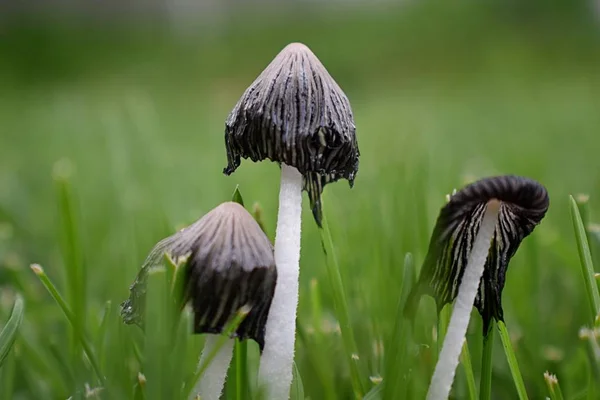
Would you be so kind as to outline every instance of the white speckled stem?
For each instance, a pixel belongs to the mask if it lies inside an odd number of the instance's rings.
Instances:
[[[265,345],[261,358],[259,372],[259,383],[266,386],[266,400],[288,400],[292,381],[296,323],[296,313],[298,301],[301,222],[302,184],[302,176],[297,169],[282,163],[278,214],[274,252],[278,275],[275,291],[268,317],[266,326]]]
[[[232,359],[235,339],[227,339],[204,372],[200,379],[195,385],[194,389],[190,395],[189,400],[194,400],[198,394],[202,400],[219,400],[224,388],[228,369]],[[199,360],[198,369],[203,364],[205,360],[219,343],[220,335],[207,334],[205,345]]]
[[[447,332],[432,379],[427,396],[427,400],[444,400],[448,399],[464,342],[473,306],[486,261],[489,253],[489,249],[495,228],[499,211],[500,203],[492,199],[488,204],[463,275],[449,324]]]

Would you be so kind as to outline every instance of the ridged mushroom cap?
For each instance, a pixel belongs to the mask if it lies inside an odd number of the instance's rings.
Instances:
[[[452,302],[457,296],[459,286],[488,203],[492,200],[500,200],[500,208],[492,241],[475,303],[484,323],[484,335],[488,332],[491,319],[503,320],[501,297],[509,262],[517,250],[522,240],[530,234],[543,218],[549,206],[549,199],[547,191],[541,184],[531,179],[515,176],[498,176],[480,180],[471,184],[454,194],[440,212],[431,238],[428,252],[421,271],[419,281],[410,294],[405,311],[410,318],[414,314],[421,294],[428,294],[434,297],[439,310],[446,304]]]
[[[226,120],[225,139],[228,163],[223,172],[228,175],[234,172],[244,157],[256,162],[267,159],[295,167],[304,176],[304,188],[308,193],[315,220],[321,225],[321,211],[320,196],[326,184],[345,177],[352,187],[359,166],[359,152],[351,106],[347,97],[319,60],[308,47],[300,43],[291,43],[283,49],[243,94]]]
[[[130,298],[122,304],[122,315],[126,323],[142,323],[145,301],[145,289],[148,270],[153,267],[162,263],[163,254],[167,252],[173,257],[189,255],[185,273],[185,300],[191,304],[194,314],[194,333],[222,333],[228,323],[244,305],[251,309],[234,334],[241,339],[251,338],[257,342],[262,351],[264,344],[265,325],[274,292],[277,276],[272,245],[253,217],[238,203],[227,202],[218,206],[192,225],[161,241],[152,249],[131,289]]]

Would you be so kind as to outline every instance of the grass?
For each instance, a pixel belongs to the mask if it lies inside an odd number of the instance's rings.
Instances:
[[[553,20],[521,24],[483,9],[454,9],[354,13],[257,24],[230,22],[221,34],[176,42],[165,38],[109,40],[68,27],[7,38],[34,52],[41,37],[50,50],[34,64],[1,44],[0,73],[4,80],[0,103],[0,324],[8,320],[18,292],[27,305],[15,344],[0,369],[0,398],[63,399],[104,387],[101,396],[142,399],[193,380],[204,338],[187,334],[184,317],[173,345],[161,342],[168,333],[146,337],[138,327],[122,325],[118,307],[152,245],[228,199],[238,183],[248,209],[256,201],[266,233],[273,239],[277,207],[278,169],[274,164],[245,161],[232,177],[224,177],[223,122],[238,96],[287,41],[300,40],[310,45],[352,100],[361,154],[360,168],[354,189],[341,182],[326,187],[324,201],[348,311],[348,320],[336,318],[335,299],[318,229],[304,206],[295,395],[317,399],[354,398],[353,375],[348,359],[355,360],[367,399],[424,398],[437,358],[435,307],[431,298],[423,301],[413,327],[398,312],[425,256],[431,230],[446,193],[479,176],[514,173],[537,179],[548,188],[552,202],[545,220],[523,243],[509,267],[503,301],[507,331],[500,337],[512,345],[529,399],[552,397],[543,372],[557,374],[563,398],[585,398],[599,392],[592,340],[579,338],[580,327],[590,327],[590,302],[587,295],[594,279],[583,279],[578,245],[573,230],[571,194],[588,193],[589,223],[600,222],[600,166],[598,162],[600,114],[600,82],[597,35],[577,25],[559,25]],[[508,361],[498,346],[490,351],[492,398],[519,398]],[[480,383],[483,350],[481,320],[475,311],[467,334],[474,378]],[[232,369],[245,367],[250,387],[256,379],[258,346],[248,342],[246,363],[233,365],[225,396],[234,400],[241,392]],[[60,308],[27,266],[39,262],[66,304]],[[467,399],[471,390],[463,367],[458,368],[453,391],[454,398]],[[589,233],[591,259],[583,253],[587,273],[600,243]],[[175,361],[170,374],[156,372],[162,356]],[[341,340],[345,328],[352,332],[358,360],[346,351],[354,345]]]

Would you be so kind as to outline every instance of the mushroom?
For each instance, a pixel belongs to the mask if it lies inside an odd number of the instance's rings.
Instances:
[[[355,127],[349,100],[321,63],[308,47],[299,43],[291,43],[283,49],[244,93],[226,120],[225,139],[228,163],[223,173],[232,174],[240,164],[241,157],[257,161],[268,159],[281,164],[281,177],[275,245],[275,256],[278,273],[278,282],[266,327],[266,342],[259,373],[260,379],[270,381],[269,398],[278,399],[288,398],[292,378],[299,271],[302,189],[307,191],[315,221],[320,227],[322,216],[320,196],[326,184],[344,178],[352,185],[358,169],[359,151],[355,134]]]
[[[241,308],[250,307],[248,313],[232,335],[242,340],[250,338],[257,342],[262,353],[265,342],[265,327],[277,280],[277,272],[271,243],[252,216],[239,203],[227,202],[218,206],[193,224],[158,243],[151,252],[131,289],[131,296],[122,306],[122,314],[126,323],[142,323],[140,317],[143,313],[145,293],[145,283],[149,269],[159,265],[165,252],[174,257],[189,255],[184,274],[184,302],[190,302],[194,315],[194,333],[219,335],[223,333],[227,325]],[[233,340],[229,340],[219,351],[195,387],[194,392],[200,394],[201,398],[209,400],[218,400],[222,392],[233,349]],[[217,344],[216,337],[208,336],[200,360],[200,364]]]
[[[440,212],[431,238],[428,252],[421,270],[419,281],[410,293],[405,308],[405,315],[413,319],[421,294],[433,295],[439,312],[445,304],[456,300],[446,335],[428,392],[427,399],[444,399],[448,398],[469,322],[471,309],[475,305],[483,319],[484,335],[488,333],[492,318],[503,322],[501,295],[509,262],[517,250],[521,242],[542,220],[549,206],[548,192],[540,183],[527,178],[515,176],[500,176],[483,179],[471,184],[452,195]]]

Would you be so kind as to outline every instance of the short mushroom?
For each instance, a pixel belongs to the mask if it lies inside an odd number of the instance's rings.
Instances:
[[[349,100],[321,63],[308,47],[299,43],[291,43],[283,49],[242,95],[226,121],[225,140],[228,164],[223,173],[228,175],[234,172],[243,158],[259,161],[269,159],[281,164],[281,178],[275,246],[275,256],[278,272],[278,282],[267,324],[266,345],[259,372],[260,378],[270,377],[269,398],[281,399],[288,398],[292,377],[299,270],[302,190],[307,190],[315,220],[320,227],[322,215],[320,197],[325,184],[344,178],[352,185],[358,169],[359,150],[355,134],[355,127]]]
[[[427,399],[444,399],[448,398],[469,322],[471,310],[474,304],[483,318],[484,334],[488,332],[492,318],[503,321],[501,296],[509,261],[516,252],[521,242],[542,220],[549,206],[549,198],[546,189],[536,181],[526,178],[514,176],[499,176],[483,179],[471,184],[452,195],[439,214],[417,285],[413,289],[408,298],[405,310],[406,317],[413,317],[422,294],[428,294],[434,297],[439,311],[446,304],[456,299],[448,329],[428,393]]]
[[[122,305],[122,313],[127,323],[140,323],[144,305],[146,277],[149,269],[161,263],[162,255],[166,252],[173,257],[189,255],[184,276],[184,302],[190,302],[194,315],[194,334],[222,334],[227,325],[241,308],[249,306],[249,311],[232,336],[242,340],[250,338],[257,342],[262,353],[265,342],[265,327],[277,280],[277,272],[271,243],[252,216],[238,203],[226,202],[213,209],[193,224],[158,243],[148,257],[131,290],[131,297]],[[232,355],[233,339],[219,351],[193,390],[206,400],[218,400],[221,394]],[[216,337],[208,336],[200,361],[216,344]]]

